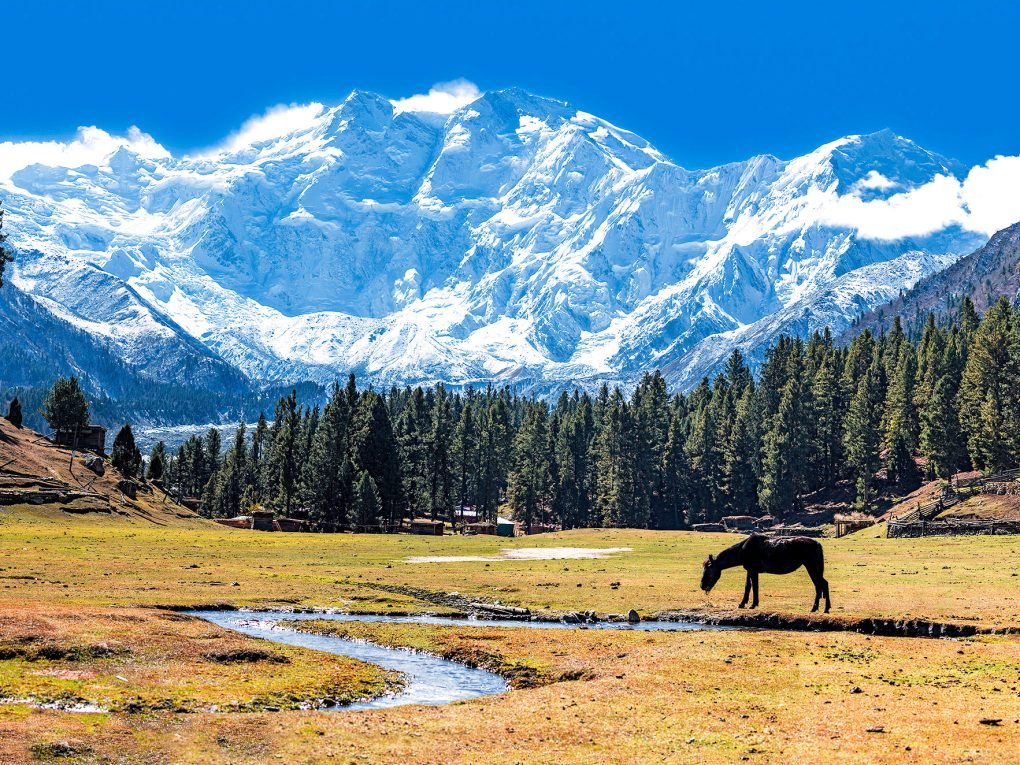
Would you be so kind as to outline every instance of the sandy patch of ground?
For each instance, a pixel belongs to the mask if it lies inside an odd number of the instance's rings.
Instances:
[[[616,556],[622,553],[632,551],[630,547],[610,548],[552,547],[548,548],[504,548],[500,555],[484,556],[410,556],[403,558],[401,562],[410,563],[458,562],[486,562],[516,560],[559,560],[602,559]]]

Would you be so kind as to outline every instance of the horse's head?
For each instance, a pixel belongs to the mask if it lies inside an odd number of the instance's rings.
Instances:
[[[713,588],[720,578],[722,570],[713,555],[709,555],[703,566],[703,573],[701,581],[701,589],[707,593]]]

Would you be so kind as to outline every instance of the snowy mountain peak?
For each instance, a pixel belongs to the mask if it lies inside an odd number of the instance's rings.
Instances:
[[[982,243],[988,233],[938,222],[897,236],[900,218],[884,210],[942,177],[961,179],[960,167],[889,131],[842,138],[790,162],[765,155],[707,170],[682,169],[637,135],[559,101],[512,88],[481,94],[464,84],[420,97],[393,100],[356,90],[339,104],[279,107],[251,120],[220,146],[201,155],[173,157],[140,131],[121,139],[93,129],[66,144],[0,144],[0,179],[13,243],[20,249],[13,284],[130,363],[150,363],[154,346],[185,370],[196,348],[258,380],[331,379],[352,369],[378,383],[511,380],[543,390],[605,379],[627,381],[654,365],[665,368],[676,386],[689,387],[738,346],[752,359],[781,332],[801,333],[829,324],[837,332],[862,310],[878,304]]]

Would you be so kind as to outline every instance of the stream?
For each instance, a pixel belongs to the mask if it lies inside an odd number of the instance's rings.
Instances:
[[[490,619],[453,618],[425,615],[396,616],[325,613],[295,613],[283,611],[252,612],[236,611],[191,611],[190,614],[227,629],[280,644],[301,647],[350,657],[404,674],[408,682],[402,691],[333,709],[352,710],[379,709],[411,704],[437,705],[502,693],[508,690],[507,682],[499,675],[428,654],[401,648],[393,648],[331,636],[300,632],[279,626],[278,622],[286,620],[324,620],[344,622],[387,622],[479,627],[486,626],[540,629],[616,629],[642,631],[685,631],[731,629],[724,627],[692,623],[647,621],[635,624],[599,622],[583,625],[554,622]]]

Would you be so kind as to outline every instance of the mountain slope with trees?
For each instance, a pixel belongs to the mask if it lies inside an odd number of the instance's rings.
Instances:
[[[1020,222],[998,232],[981,248],[957,261],[943,270],[922,279],[913,287],[891,301],[862,315],[846,333],[851,336],[867,329],[876,334],[891,327],[895,316],[899,316],[906,330],[914,338],[922,331],[928,313],[934,313],[938,321],[944,321],[952,314],[959,311],[963,296],[969,297],[978,313],[986,311],[1002,296],[1015,305],[1020,301]]]

